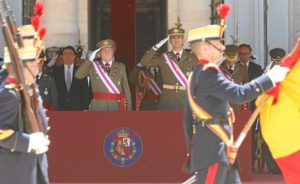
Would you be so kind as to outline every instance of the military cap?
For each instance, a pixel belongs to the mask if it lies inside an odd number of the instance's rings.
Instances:
[[[201,40],[202,41],[213,39],[220,39],[221,34],[220,36],[221,27],[220,25],[209,25],[202,27],[193,29],[189,31],[188,36],[188,40],[189,42]]]
[[[185,33],[185,30],[181,28],[182,24],[181,25],[180,20],[178,16],[177,21],[175,24],[175,27],[171,28],[168,30],[168,34],[169,36],[182,35]]]
[[[237,59],[239,49],[238,46],[231,44],[233,45],[226,45],[224,53],[225,53],[225,56],[227,60],[232,61],[236,61]]]
[[[116,44],[113,40],[109,39],[104,39],[106,40],[101,40],[101,41],[97,43],[96,47],[98,47],[101,51],[101,49],[109,47],[114,48],[116,48]]]
[[[270,49],[269,55],[270,53],[271,58],[277,60],[275,59],[279,59],[283,58],[286,54],[285,50],[284,50],[280,48],[275,48],[271,50]]]
[[[233,45],[226,45],[225,48],[225,52],[224,50],[225,54],[226,55],[237,55],[239,50],[238,46],[231,44]]]

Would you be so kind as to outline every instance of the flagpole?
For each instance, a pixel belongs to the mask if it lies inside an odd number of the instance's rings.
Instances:
[[[251,128],[255,121],[262,108],[265,104],[269,97],[269,95],[265,94],[262,99],[261,101],[258,105],[254,111],[251,115],[237,139],[234,144],[235,148],[238,149],[240,149],[239,148],[243,142],[247,134]]]

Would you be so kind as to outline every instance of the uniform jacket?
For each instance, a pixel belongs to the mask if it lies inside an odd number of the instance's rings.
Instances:
[[[191,83],[191,90],[193,93],[198,104],[214,118],[227,118],[227,110],[228,102],[232,102],[238,104],[242,104],[255,98],[259,95],[273,86],[272,81],[266,76],[262,76],[249,83],[242,85],[236,84],[226,78],[223,73],[218,71],[215,69],[209,69],[202,72],[203,64],[200,64],[195,67]],[[184,116],[184,127],[187,147],[190,152],[190,158],[187,167],[187,171],[195,171],[206,167],[216,162],[227,162],[226,149],[224,142],[205,126],[197,125],[196,128],[196,133],[193,137],[192,130],[192,126],[194,121],[189,104],[187,103],[185,107]],[[224,129],[229,133],[231,128],[227,125],[224,125]],[[191,147],[190,145],[192,140],[194,140]]]
[[[260,76],[261,74],[262,76],[263,71],[261,66],[251,61],[249,61],[248,70],[249,79],[250,81]]]
[[[230,73],[229,69],[226,63],[226,61],[223,61],[220,66],[220,68],[226,76],[235,83],[239,84],[243,84],[249,81],[249,78],[247,68],[243,65],[239,63],[236,63],[234,67],[233,73]],[[231,107],[235,110],[241,109],[241,105],[240,104],[236,104],[230,103]]]
[[[58,93],[58,110],[88,110],[88,107],[90,99],[90,90],[88,86],[87,80],[86,78],[80,79],[75,78],[75,73],[79,66],[75,65],[74,64],[72,83],[71,82],[71,87],[69,91],[67,91],[67,89],[65,81],[64,66],[62,65],[54,69],[53,74],[55,81]]]
[[[126,100],[127,110],[132,110],[131,94],[128,82],[125,65],[121,62],[113,61],[112,64],[110,71],[109,76],[118,89],[119,89],[120,93],[125,94]],[[81,79],[87,76],[91,77],[90,78],[93,93],[94,92],[99,92],[106,93],[110,92],[108,90],[97,73],[91,61],[87,60],[87,61],[81,64],[79,68],[75,74],[75,77]],[[119,110],[119,101],[115,100],[108,100],[92,99],[92,100],[90,104],[90,110],[109,111],[115,111]],[[100,62],[101,66],[104,67],[101,61],[93,61],[94,62]]]
[[[262,76],[263,71],[261,66],[251,61],[249,61],[248,70],[249,81],[250,81],[260,76],[261,74]],[[255,101],[254,99],[253,101],[251,101],[250,105],[250,109],[253,110],[256,108]]]
[[[151,69],[156,69],[154,68],[144,67],[140,67],[136,66],[131,72],[129,78],[129,82],[135,84],[136,90],[136,92],[141,93],[143,94],[143,98],[142,98],[140,106],[140,110],[157,110],[159,101],[160,95],[155,95],[155,94],[151,89],[147,83],[141,72],[143,71],[147,77],[148,77],[154,80],[158,86],[162,89],[162,83],[161,74],[159,71],[155,73],[151,73]],[[155,96],[159,98],[150,98]]]
[[[164,57],[163,55],[158,53],[154,50],[150,48],[143,56],[140,61],[142,65],[150,67],[159,67],[161,72],[163,84],[172,85],[180,85],[180,84],[174,75],[166,62]],[[166,110],[183,110],[184,108],[184,102],[185,90],[178,90],[162,89],[162,93],[159,104],[159,109]],[[181,58],[177,65],[186,76],[188,76],[191,72],[196,64],[197,60],[195,55],[189,52],[184,50],[182,54]],[[176,61],[176,57],[173,52],[169,52],[173,60]]]
[[[225,74],[225,75],[229,76],[229,80],[230,79],[235,83],[239,84],[243,84],[249,81],[249,78],[247,68],[243,65],[239,64],[241,63],[236,63],[234,69],[233,73],[230,73],[225,61],[223,61],[220,66],[220,68]]]
[[[57,110],[58,108],[58,97],[56,85],[54,78],[51,76],[46,74],[42,74],[39,79],[37,79],[36,83],[37,83],[39,91],[39,93],[43,101],[43,104],[47,104],[48,105],[44,106],[46,109],[51,110]],[[50,106],[54,108],[49,109],[45,107],[47,106],[48,107]]]
[[[49,183],[48,175],[47,171],[48,165],[47,161],[46,154],[35,155],[35,154],[27,152],[29,143],[29,133],[31,133],[31,129],[28,127],[28,123],[25,122],[24,118],[18,119],[24,115],[19,113],[19,96],[14,89],[7,89],[2,87],[0,90],[0,130],[6,130],[11,129],[15,131],[11,136],[5,137],[0,138],[0,184],[32,184]],[[40,114],[43,120],[43,124],[45,131],[48,126],[45,113],[40,106]],[[36,177],[39,175],[41,177]]]

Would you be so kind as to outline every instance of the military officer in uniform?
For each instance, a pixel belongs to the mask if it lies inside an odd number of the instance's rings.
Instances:
[[[47,66],[45,66],[46,58],[44,54],[44,52],[43,52],[40,54],[38,67],[39,67],[39,73],[36,77],[36,84],[38,85],[39,93],[43,101],[43,107],[48,110],[58,110],[58,97],[56,85],[54,78],[51,76]]]
[[[234,45],[226,45],[224,53],[225,53],[225,60],[221,63],[220,68],[229,79],[238,84],[243,84],[247,82],[248,82],[249,79],[247,69],[245,66],[240,63],[237,63],[238,59],[238,50],[239,50],[238,46]],[[241,105],[239,104],[232,104],[231,102],[231,107],[235,110],[241,109]]]
[[[285,50],[284,50],[281,48],[273,48],[275,49],[271,49],[269,53],[270,57],[271,57],[271,61],[264,70],[264,72],[266,72],[270,70],[273,66],[282,64],[282,60],[283,58],[286,54]]]
[[[131,72],[129,78],[130,83],[136,84],[135,85],[137,93],[137,98],[141,98],[139,109],[140,110],[157,110],[160,97],[162,84],[161,75],[159,71],[159,68],[155,67],[147,67],[143,66],[139,63]]]
[[[276,85],[276,83],[284,79],[288,69],[279,66],[273,68],[270,72],[243,85],[236,84],[230,80],[226,78],[217,65],[222,61],[224,47],[219,39],[222,37],[222,27],[219,25],[209,25],[189,31],[188,40],[191,44],[191,49],[197,56],[198,60],[198,64],[194,69],[188,84],[188,97],[184,112],[184,127],[188,154],[185,169],[190,172],[196,172],[196,183],[202,184],[208,182],[208,183],[221,184],[241,183],[238,172],[235,168],[230,166],[229,162],[227,157],[231,156],[231,152],[227,155],[227,149],[230,150],[234,147],[230,138],[232,133],[231,131],[232,119],[228,119],[228,102],[241,104],[251,100]]]
[[[32,128],[29,124],[26,112],[23,94],[20,91],[28,88],[21,88],[17,82],[15,72],[12,66],[8,51],[5,51],[4,63],[9,74],[5,80],[5,85],[1,85],[0,92],[0,171],[0,184],[45,184],[49,183],[48,174],[47,170],[48,166],[47,160],[45,152],[47,151],[50,142],[45,135],[47,132],[48,124],[46,116],[40,105],[39,112],[42,122],[43,130],[39,130],[38,132],[33,132]],[[37,64],[36,55],[37,51],[36,47],[23,47],[25,48],[18,48],[19,58],[24,61],[24,77],[27,85],[35,83],[35,76],[37,73]],[[34,32],[33,26],[31,31]]]
[[[90,78],[93,96],[90,106],[90,110],[95,111],[110,111],[125,110],[129,111],[132,109],[131,96],[125,66],[123,63],[114,60],[114,54],[116,50],[116,44],[113,40],[109,39],[101,40],[97,45],[98,48],[90,58],[90,59],[81,64],[79,68],[75,73],[75,77],[81,79],[87,76],[91,77]]]
[[[160,98],[159,107],[160,110],[183,110],[184,105],[184,98],[186,87],[186,79],[196,64],[196,57],[190,52],[183,49],[184,39],[184,29],[180,28],[182,26],[179,21],[175,24],[176,26],[168,30],[168,37],[158,43],[145,53],[141,59],[140,63],[145,66],[150,67],[159,67],[162,77],[163,84],[162,87],[162,93]],[[170,39],[172,47],[172,51],[163,53],[158,53],[158,49],[166,42]]]

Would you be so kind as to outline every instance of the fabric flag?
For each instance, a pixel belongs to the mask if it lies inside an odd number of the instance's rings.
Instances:
[[[288,56],[284,58],[282,66],[289,67],[290,71],[287,75],[285,80],[280,83],[274,88],[269,91],[265,95],[270,95],[270,96],[260,112],[260,121],[261,131],[264,139],[268,145],[273,156],[281,169],[287,183],[296,183],[300,182],[299,179],[294,180],[299,177],[299,163],[294,163],[300,161],[300,40],[299,38],[293,51]],[[263,94],[257,100],[257,105],[262,98],[263,98]]]

